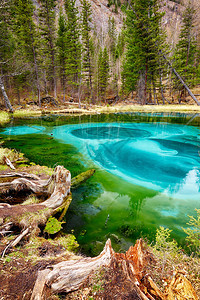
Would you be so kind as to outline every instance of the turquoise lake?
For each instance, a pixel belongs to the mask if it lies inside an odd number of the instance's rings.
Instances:
[[[110,237],[116,251],[125,250],[139,237],[144,237],[150,241],[154,240],[156,229],[160,226],[168,227],[173,230],[172,235],[184,246],[184,234],[182,228],[187,227],[188,215],[195,215],[195,208],[200,208],[200,116],[183,114],[145,114],[139,113],[126,114],[120,114],[74,117],[48,116],[36,119],[15,120],[5,128],[1,128],[1,137],[6,140],[6,146],[14,148],[24,153],[31,161],[51,167],[61,164],[70,170],[73,176],[90,168],[96,168],[96,174],[82,186],[73,191],[73,200],[67,213],[64,226],[66,232],[73,230],[82,249],[88,254],[95,255],[101,250],[106,240]]]

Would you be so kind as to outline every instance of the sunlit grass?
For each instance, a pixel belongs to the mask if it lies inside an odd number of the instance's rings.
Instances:
[[[58,114],[77,115],[87,114],[106,113],[129,112],[142,112],[151,113],[160,112],[169,113],[173,112],[192,113],[200,113],[200,106],[194,105],[143,105],[145,106],[139,105],[116,104],[115,106],[103,106],[95,105],[87,109],[71,108],[73,107],[61,109],[49,110],[48,113],[53,114]],[[16,118],[37,117],[41,116],[45,112],[40,109],[35,110],[27,109],[22,109],[18,110],[14,110],[13,117]],[[0,114],[0,126],[10,122],[11,115],[7,112],[2,111]]]
[[[0,164],[4,164],[4,158],[6,157],[12,162],[20,158],[23,158],[23,154],[22,153],[18,153],[17,151],[6,148],[4,148],[0,147]]]
[[[8,123],[10,121],[10,117],[9,113],[3,111],[1,112],[0,113],[0,124],[3,124],[1,125]]]
[[[42,110],[33,110],[21,109],[19,110],[15,110],[13,116],[16,118],[21,118],[35,116],[40,116],[42,112],[40,111]]]
[[[200,113],[200,106],[194,105],[147,105],[143,106],[137,105],[124,105],[124,106],[117,105],[115,106],[98,107],[96,110],[98,112],[106,113],[119,112],[151,112],[149,113],[158,112],[184,112],[188,113],[189,112],[193,112]]]

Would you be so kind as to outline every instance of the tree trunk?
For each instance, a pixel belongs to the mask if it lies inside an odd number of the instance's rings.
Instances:
[[[87,278],[97,270],[102,267],[107,267],[107,269],[112,269],[112,274],[118,273],[118,277],[122,274],[124,282],[127,281],[131,284],[131,287],[134,291],[134,299],[141,300],[171,300],[180,296],[179,300],[184,299],[188,299],[187,296],[192,300],[198,300],[197,296],[189,281],[181,274],[177,273],[170,283],[166,293],[163,293],[153,281],[147,270],[148,264],[153,263],[154,261],[153,255],[146,249],[142,240],[141,239],[136,242],[135,247],[131,246],[125,254],[121,253],[115,253],[112,248],[110,239],[107,241],[103,250],[98,257],[90,258],[83,258],[79,260],[64,261],[51,266],[41,271],[39,271],[32,295],[31,300],[41,300],[42,298],[44,287],[49,286],[54,293],[61,293],[63,292],[68,293],[79,289],[83,283],[85,283]]]
[[[31,23],[29,23],[29,27],[31,35],[32,46],[33,56],[34,64],[36,79],[37,91],[38,99],[38,103],[39,107],[41,107],[40,94],[40,89],[39,78],[38,65],[37,61],[35,48],[34,45],[34,41],[32,31]]]
[[[0,75],[0,87],[3,95],[4,101],[6,108],[8,108],[10,112],[14,113],[12,112],[14,111],[8,97],[4,87],[4,85],[2,77]]]

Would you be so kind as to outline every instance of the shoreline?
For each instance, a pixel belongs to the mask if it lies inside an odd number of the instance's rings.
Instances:
[[[120,113],[173,113],[196,114],[200,114],[200,106],[194,105],[143,105],[145,106],[139,105],[130,105],[126,105],[104,106],[89,106],[82,108],[78,108],[73,105],[66,107],[61,106],[60,109],[55,109],[55,107],[44,108],[40,108],[36,106],[28,107],[30,108],[15,107],[14,113],[11,113],[5,110],[0,112],[0,124],[5,124],[10,122],[12,118],[20,118],[39,117],[47,115],[55,115],[55,114],[64,116],[87,115],[105,114]]]

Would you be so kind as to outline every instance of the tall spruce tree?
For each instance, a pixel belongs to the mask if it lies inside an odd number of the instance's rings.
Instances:
[[[39,17],[40,29],[41,39],[42,37],[41,46],[42,55],[41,59],[43,63],[43,70],[44,74],[45,86],[47,80],[50,80],[51,87],[53,87],[54,95],[55,98],[57,98],[57,91],[56,68],[56,29],[55,25],[56,17],[55,10],[57,1],[55,0],[41,0],[40,2]]]
[[[108,85],[109,73],[109,59],[108,52],[106,47],[104,47],[103,51],[101,48],[100,50],[98,58],[98,96],[100,96],[100,98],[105,98],[106,89]]]
[[[24,64],[29,64],[29,72],[34,75],[30,78],[32,86],[35,80],[36,83],[38,100],[40,106],[40,87],[39,74],[38,57],[38,53],[37,49],[38,45],[38,36],[36,30],[36,26],[33,20],[34,8],[33,4],[31,0],[13,0],[14,8],[14,12],[15,16],[14,23],[14,28],[18,43],[18,48],[20,49],[20,53],[23,58]],[[22,78],[23,80],[23,74],[17,77],[18,84]]]
[[[115,21],[114,17],[110,18],[109,16],[108,23],[108,29],[109,43],[109,47],[110,55],[114,60],[116,57],[116,43],[117,39],[116,28]]]
[[[66,83],[65,85],[66,77],[66,69],[67,55],[66,46],[67,48],[66,39],[67,25],[65,16],[60,12],[58,23],[59,26],[58,31],[57,45],[58,49],[58,54],[59,66],[60,72],[61,84],[63,91],[63,101],[65,101],[65,93]]]
[[[176,46],[175,50],[174,61],[174,66],[178,72],[189,86],[195,85],[197,78],[197,71],[198,67],[197,62],[197,43],[195,37],[194,26],[196,17],[196,13],[192,3],[191,4],[190,0],[184,12],[183,17],[183,23],[180,34],[179,41]],[[175,79],[175,88],[179,90],[181,94],[180,95],[180,101],[185,91],[184,87]]]
[[[159,12],[158,0],[133,0],[127,12],[126,24],[127,28],[126,34],[127,44],[127,48],[123,71],[123,75],[125,87],[128,93],[137,89],[140,103],[145,105],[149,100],[151,103],[152,93],[152,87],[153,89],[155,99],[156,84],[160,66],[160,51],[163,47],[164,42],[161,30],[161,21],[163,14]]]
[[[85,73],[87,85],[88,88],[90,93],[90,98],[91,98],[93,103],[94,103],[93,92],[93,81],[92,83],[93,69],[92,61],[93,53],[93,44],[91,36],[91,20],[92,22],[91,13],[91,4],[86,0],[81,0],[81,4],[82,12],[81,17],[82,41],[83,53],[82,57],[83,63],[83,72]]]
[[[75,0],[65,0],[65,7],[67,18],[66,44],[66,50],[67,54],[66,61],[66,73],[68,84],[72,85],[72,93],[73,95],[75,90],[78,91],[81,83],[81,53],[80,32],[80,27],[78,21],[78,11],[75,5]]]

